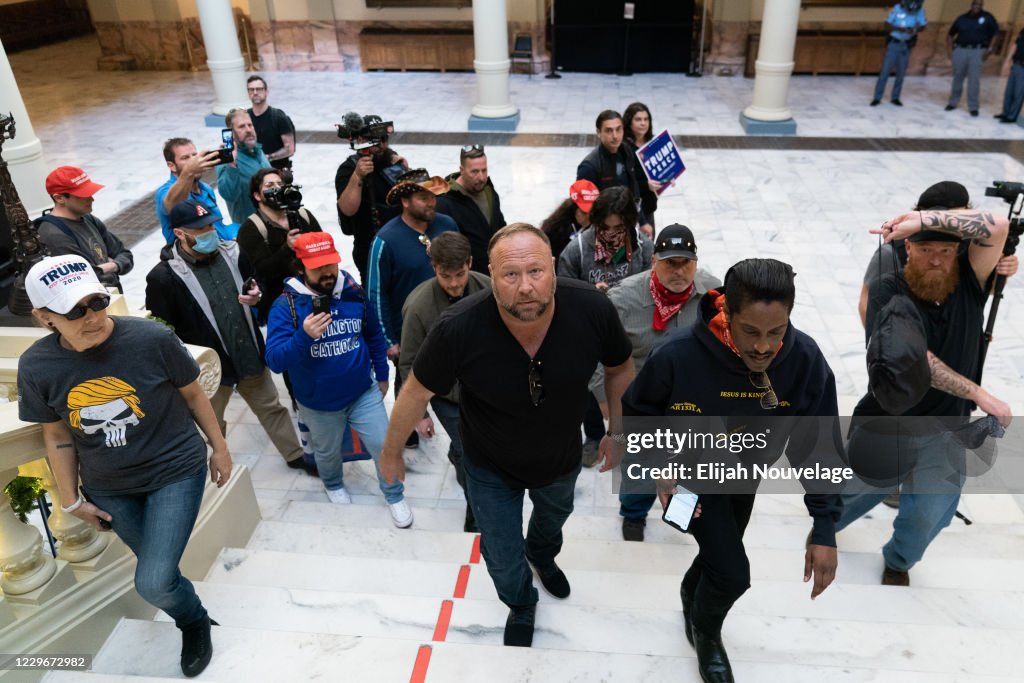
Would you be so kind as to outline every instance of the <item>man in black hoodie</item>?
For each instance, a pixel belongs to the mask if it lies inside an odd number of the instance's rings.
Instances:
[[[769,450],[781,452],[784,445],[791,464],[806,458],[807,439],[796,431],[814,422],[805,418],[838,416],[834,375],[813,339],[789,325],[795,295],[794,274],[790,265],[771,259],[748,259],[733,266],[725,277],[724,291],[712,290],[704,295],[696,324],[654,351],[623,398],[623,416],[749,416],[755,419],[773,418]],[[754,491],[744,493],[700,494],[700,514],[691,521],[689,529],[701,549],[680,584],[686,638],[695,648],[703,681],[719,683],[734,681],[720,631],[730,607],[750,586],[750,568],[742,538],[754,504]],[[806,494],[803,500],[815,524],[804,556],[804,582],[814,579],[812,600],[829,586],[836,573],[835,524],[842,508],[838,494]],[[659,480],[659,496],[666,507],[675,481]],[[829,438],[838,453],[842,448],[838,428]],[[788,417],[804,417],[799,421],[777,420]]]
[[[472,270],[484,275],[488,275],[488,246],[491,238],[496,231],[506,225],[500,206],[500,198],[489,177],[487,161],[483,144],[469,144],[460,149],[460,170],[445,177],[449,184],[449,191],[437,199],[437,212],[450,216],[456,223],[460,232],[471,242]]]

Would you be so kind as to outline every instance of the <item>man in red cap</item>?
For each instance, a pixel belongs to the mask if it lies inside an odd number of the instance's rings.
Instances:
[[[103,284],[121,289],[119,275],[129,273],[133,266],[133,255],[116,236],[109,232],[103,222],[91,214],[94,194],[105,186],[92,181],[86,172],[79,168],[70,166],[62,166],[52,171],[46,178],[46,190],[54,202],[54,208],[35,221],[40,239],[48,248],[52,256],[71,254],[83,257],[93,266],[97,276]]]
[[[414,516],[404,496],[404,487],[401,482],[387,483],[380,474],[379,458],[388,422],[383,397],[388,387],[387,345],[375,312],[367,303],[363,290],[347,272],[339,269],[340,257],[329,234],[316,232],[300,234],[294,242],[296,277],[286,280],[283,294],[276,300],[269,313],[266,353],[266,363],[275,373],[288,371],[301,420],[308,428],[316,462],[329,502],[342,505],[351,503],[351,497],[344,487],[341,446],[346,426],[350,425],[360,436],[363,447],[372,457],[377,467],[378,481],[395,525],[400,528],[411,527]]]

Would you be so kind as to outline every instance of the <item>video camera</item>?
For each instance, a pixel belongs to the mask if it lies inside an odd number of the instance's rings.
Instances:
[[[337,124],[337,133],[339,138],[348,139],[352,149],[358,152],[363,152],[379,146],[387,141],[388,137],[394,133],[394,126],[392,121],[384,121],[379,115],[371,115],[361,116],[353,111],[344,115],[342,124]]]
[[[263,193],[264,200],[268,205],[277,210],[296,211],[302,206],[302,196],[300,192],[301,186],[290,184],[285,185],[267,188]]]
[[[1000,197],[1009,204],[1013,204],[1017,199],[1019,195],[1024,194],[1024,183],[1004,181],[992,181],[992,187],[985,188],[985,196],[994,197]]]
[[[1009,231],[1004,248],[1003,254],[1009,256],[1014,254],[1024,232],[1024,223],[1020,218],[1024,204],[1024,183],[1004,181],[993,181],[992,186],[985,189],[985,196],[1001,198],[1010,205],[1009,216]]]

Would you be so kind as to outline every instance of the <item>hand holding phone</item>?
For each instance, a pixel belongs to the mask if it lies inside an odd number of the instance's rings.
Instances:
[[[687,532],[698,502],[698,495],[687,491],[684,487],[677,485],[675,492],[670,499],[662,518],[666,523],[682,532]]]
[[[231,128],[225,128],[221,130],[222,140],[222,148],[217,150],[218,156],[218,164],[232,163],[234,161],[233,148],[233,133]]]
[[[248,277],[244,282],[242,286],[242,294],[248,294],[257,286],[257,282],[255,277]]]
[[[314,315],[322,313],[331,313],[331,297],[328,295],[319,295],[313,297],[312,304],[312,311]]]

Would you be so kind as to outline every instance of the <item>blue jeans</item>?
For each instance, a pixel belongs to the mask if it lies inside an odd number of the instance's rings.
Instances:
[[[512,488],[495,472],[475,466],[467,458],[463,463],[472,506],[481,534],[481,551],[501,602],[511,607],[529,606],[538,602],[538,594],[533,585],[529,561],[541,572],[552,568],[562,545],[562,527],[573,509],[574,489],[581,466],[543,487],[530,489],[529,495],[534,506],[525,540],[522,534],[524,489]]]
[[[460,416],[458,404],[441,397],[433,397],[430,402],[434,412],[450,439],[450,444],[447,456],[455,470],[457,482],[466,495],[468,504],[468,493],[466,487],[465,471],[463,465],[464,455],[462,439],[460,429]]]
[[[881,551],[887,567],[899,571],[908,571],[921,560],[928,546],[941,530],[948,526],[956,511],[963,479],[964,449],[951,440],[947,432],[924,436],[898,436],[900,452],[916,454],[916,462],[900,488],[900,506],[893,524],[893,534]],[[857,482],[860,491],[842,494],[843,511],[835,530],[841,530],[871,510],[887,496],[895,491],[895,485],[889,489],[873,487]],[[850,450],[854,449],[858,433],[856,429],[851,433]]]
[[[900,99],[901,92],[905,74],[909,60],[910,48],[905,42],[890,41],[887,45],[882,67],[876,83],[873,100],[882,100],[889,74],[895,69],[895,79],[891,94],[891,99],[896,100]]]
[[[130,547],[137,557],[135,576],[135,589],[142,598],[168,614],[180,629],[205,617],[207,613],[189,580],[181,574],[178,566],[197,517],[207,476],[205,470],[199,474],[150,492],[126,495],[98,495],[86,490],[95,505],[111,515],[113,531]]]
[[[1016,120],[1020,114],[1021,108],[1024,103],[1024,65],[1013,62],[1011,68],[1010,74],[1005,88],[1002,115],[1006,118]]]
[[[358,433],[364,449],[373,457],[380,489],[387,503],[396,503],[404,498],[404,486],[402,482],[386,483],[381,473],[379,459],[388,423],[382,395],[374,382],[363,394],[344,409],[337,411],[319,411],[298,403],[299,413],[303,423],[308,427],[314,455],[321,479],[326,489],[335,490],[343,487],[343,464],[340,452],[346,423]]]
[[[619,493],[620,507],[620,514],[623,518],[634,519],[646,519],[646,518],[656,499],[656,495],[652,494],[639,494]]]

